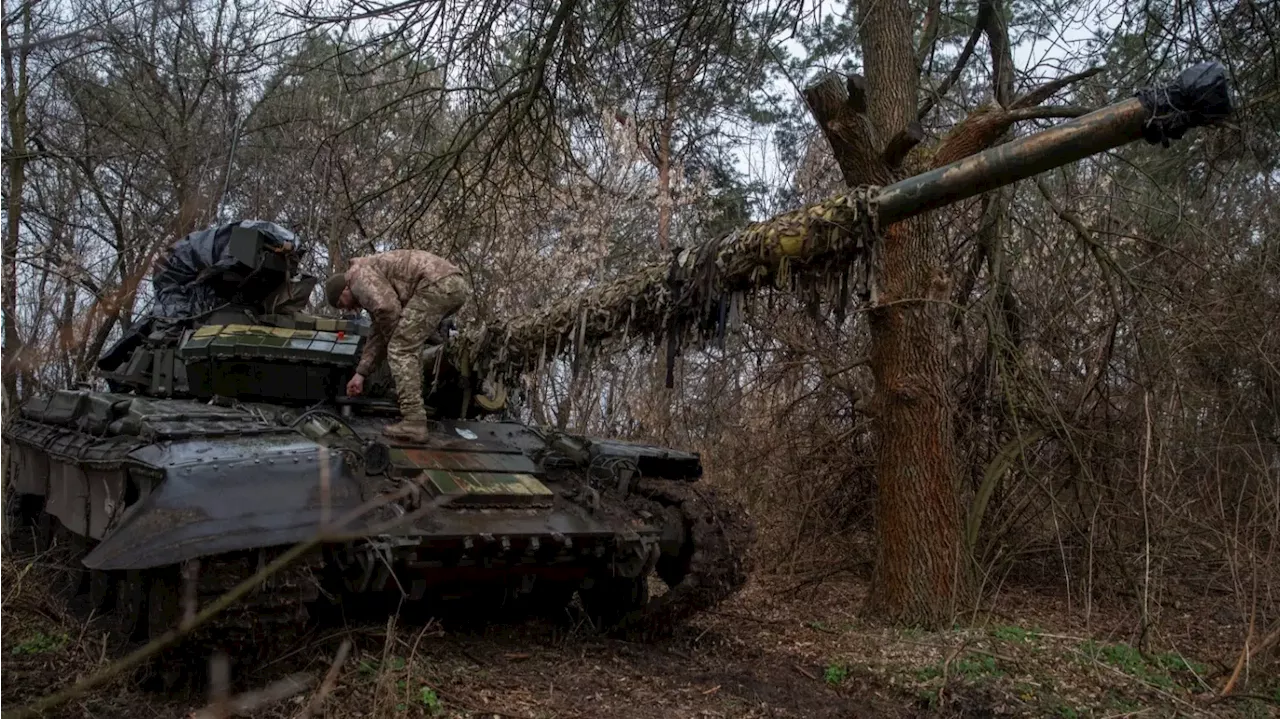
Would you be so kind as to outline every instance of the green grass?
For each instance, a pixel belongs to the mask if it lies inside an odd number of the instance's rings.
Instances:
[[[1204,688],[1197,679],[1208,671],[1204,664],[1190,660],[1176,653],[1168,652],[1147,657],[1135,647],[1124,643],[1102,644],[1092,641],[1081,643],[1080,649],[1090,660],[1104,663],[1148,684],[1167,691],[1182,689],[1193,692],[1202,692]]]
[[[48,634],[40,632],[21,642],[12,648],[11,653],[15,655],[33,655],[53,652],[59,650],[67,644],[69,637],[66,633]]]
[[[824,680],[831,685],[838,685],[842,683],[847,679],[849,672],[848,667],[842,664],[831,663],[824,669]]]
[[[1039,638],[1040,634],[1039,632],[1014,625],[1008,626],[998,626],[993,628],[991,632],[992,636],[1003,641],[1014,643],[1024,643],[1032,641]]]

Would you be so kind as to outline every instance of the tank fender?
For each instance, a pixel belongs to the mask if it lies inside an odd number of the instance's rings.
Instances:
[[[119,524],[83,561],[88,568],[106,570],[145,569],[214,554],[291,544],[313,538],[326,521],[337,519],[362,504],[364,488],[341,452],[326,450],[299,434],[286,434],[230,439],[199,438],[187,441],[149,445],[134,451],[130,459],[164,472],[163,480],[122,517]]]

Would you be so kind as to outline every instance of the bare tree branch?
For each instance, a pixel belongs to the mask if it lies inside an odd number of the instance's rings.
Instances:
[[[959,79],[973,54],[977,41],[982,35],[988,22],[987,17],[993,12],[992,3],[985,1],[979,3],[977,16],[974,27],[960,54],[950,72],[938,88],[929,92],[917,112],[917,117],[922,120],[932,111],[938,101],[945,96],[950,89]]]

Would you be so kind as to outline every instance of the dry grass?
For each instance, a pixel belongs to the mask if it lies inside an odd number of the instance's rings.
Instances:
[[[1140,714],[1148,716],[1274,716],[1280,701],[1275,659],[1255,658],[1234,699],[1213,701],[1235,662],[1248,622],[1209,601],[1168,613],[1141,654],[1127,642],[1135,619],[1123,605],[1095,607],[1087,626],[1062,596],[1026,588],[1005,589],[990,610],[974,616],[971,626],[930,634],[878,626],[858,614],[865,588],[861,579],[842,572],[798,589],[795,576],[759,576],[736,598],[660,643],[638,644],[593,636],[582,626],[556,626],[536,621],[499,625],[420,623],[328,628],[278,650],[274,660],[233,670],[232,693],[274,686],[300,671],[312,678],[306,690],[266,704],[247,715],[268,718],[299,716],[311,704],[343,641],[353,646],[315,716],[432,717],[707,717],[1026,716],[1105,717]],[[50,567],[7,555],[3,562],[3,671],[5,708],[16,707],[106,664],[103,637],[91,623],[78,622],[47,589]],[[61,709],[57,717],[188,717],[209,703],[203,692],[155,695],[122,680]]]

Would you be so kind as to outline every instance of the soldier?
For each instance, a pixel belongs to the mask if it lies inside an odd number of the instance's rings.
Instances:
[[[395,383],[402,421],[385,428],[383,433],[396,438],[424,441],[428,432],[422,390],[422,347],[443,319],[457,312],[469,298],[470,290],[458,267],[440,257],[421,250],[394,250],[372,256],[353,259],[347,271],[330,276],[325,285],[326,298],[332,306],[347,310],[366,309],[372,317],[373,327],[354,375],[347,385],[347,396],[359,396],[363,391],[364,379],[378,366],[384,351]]]

